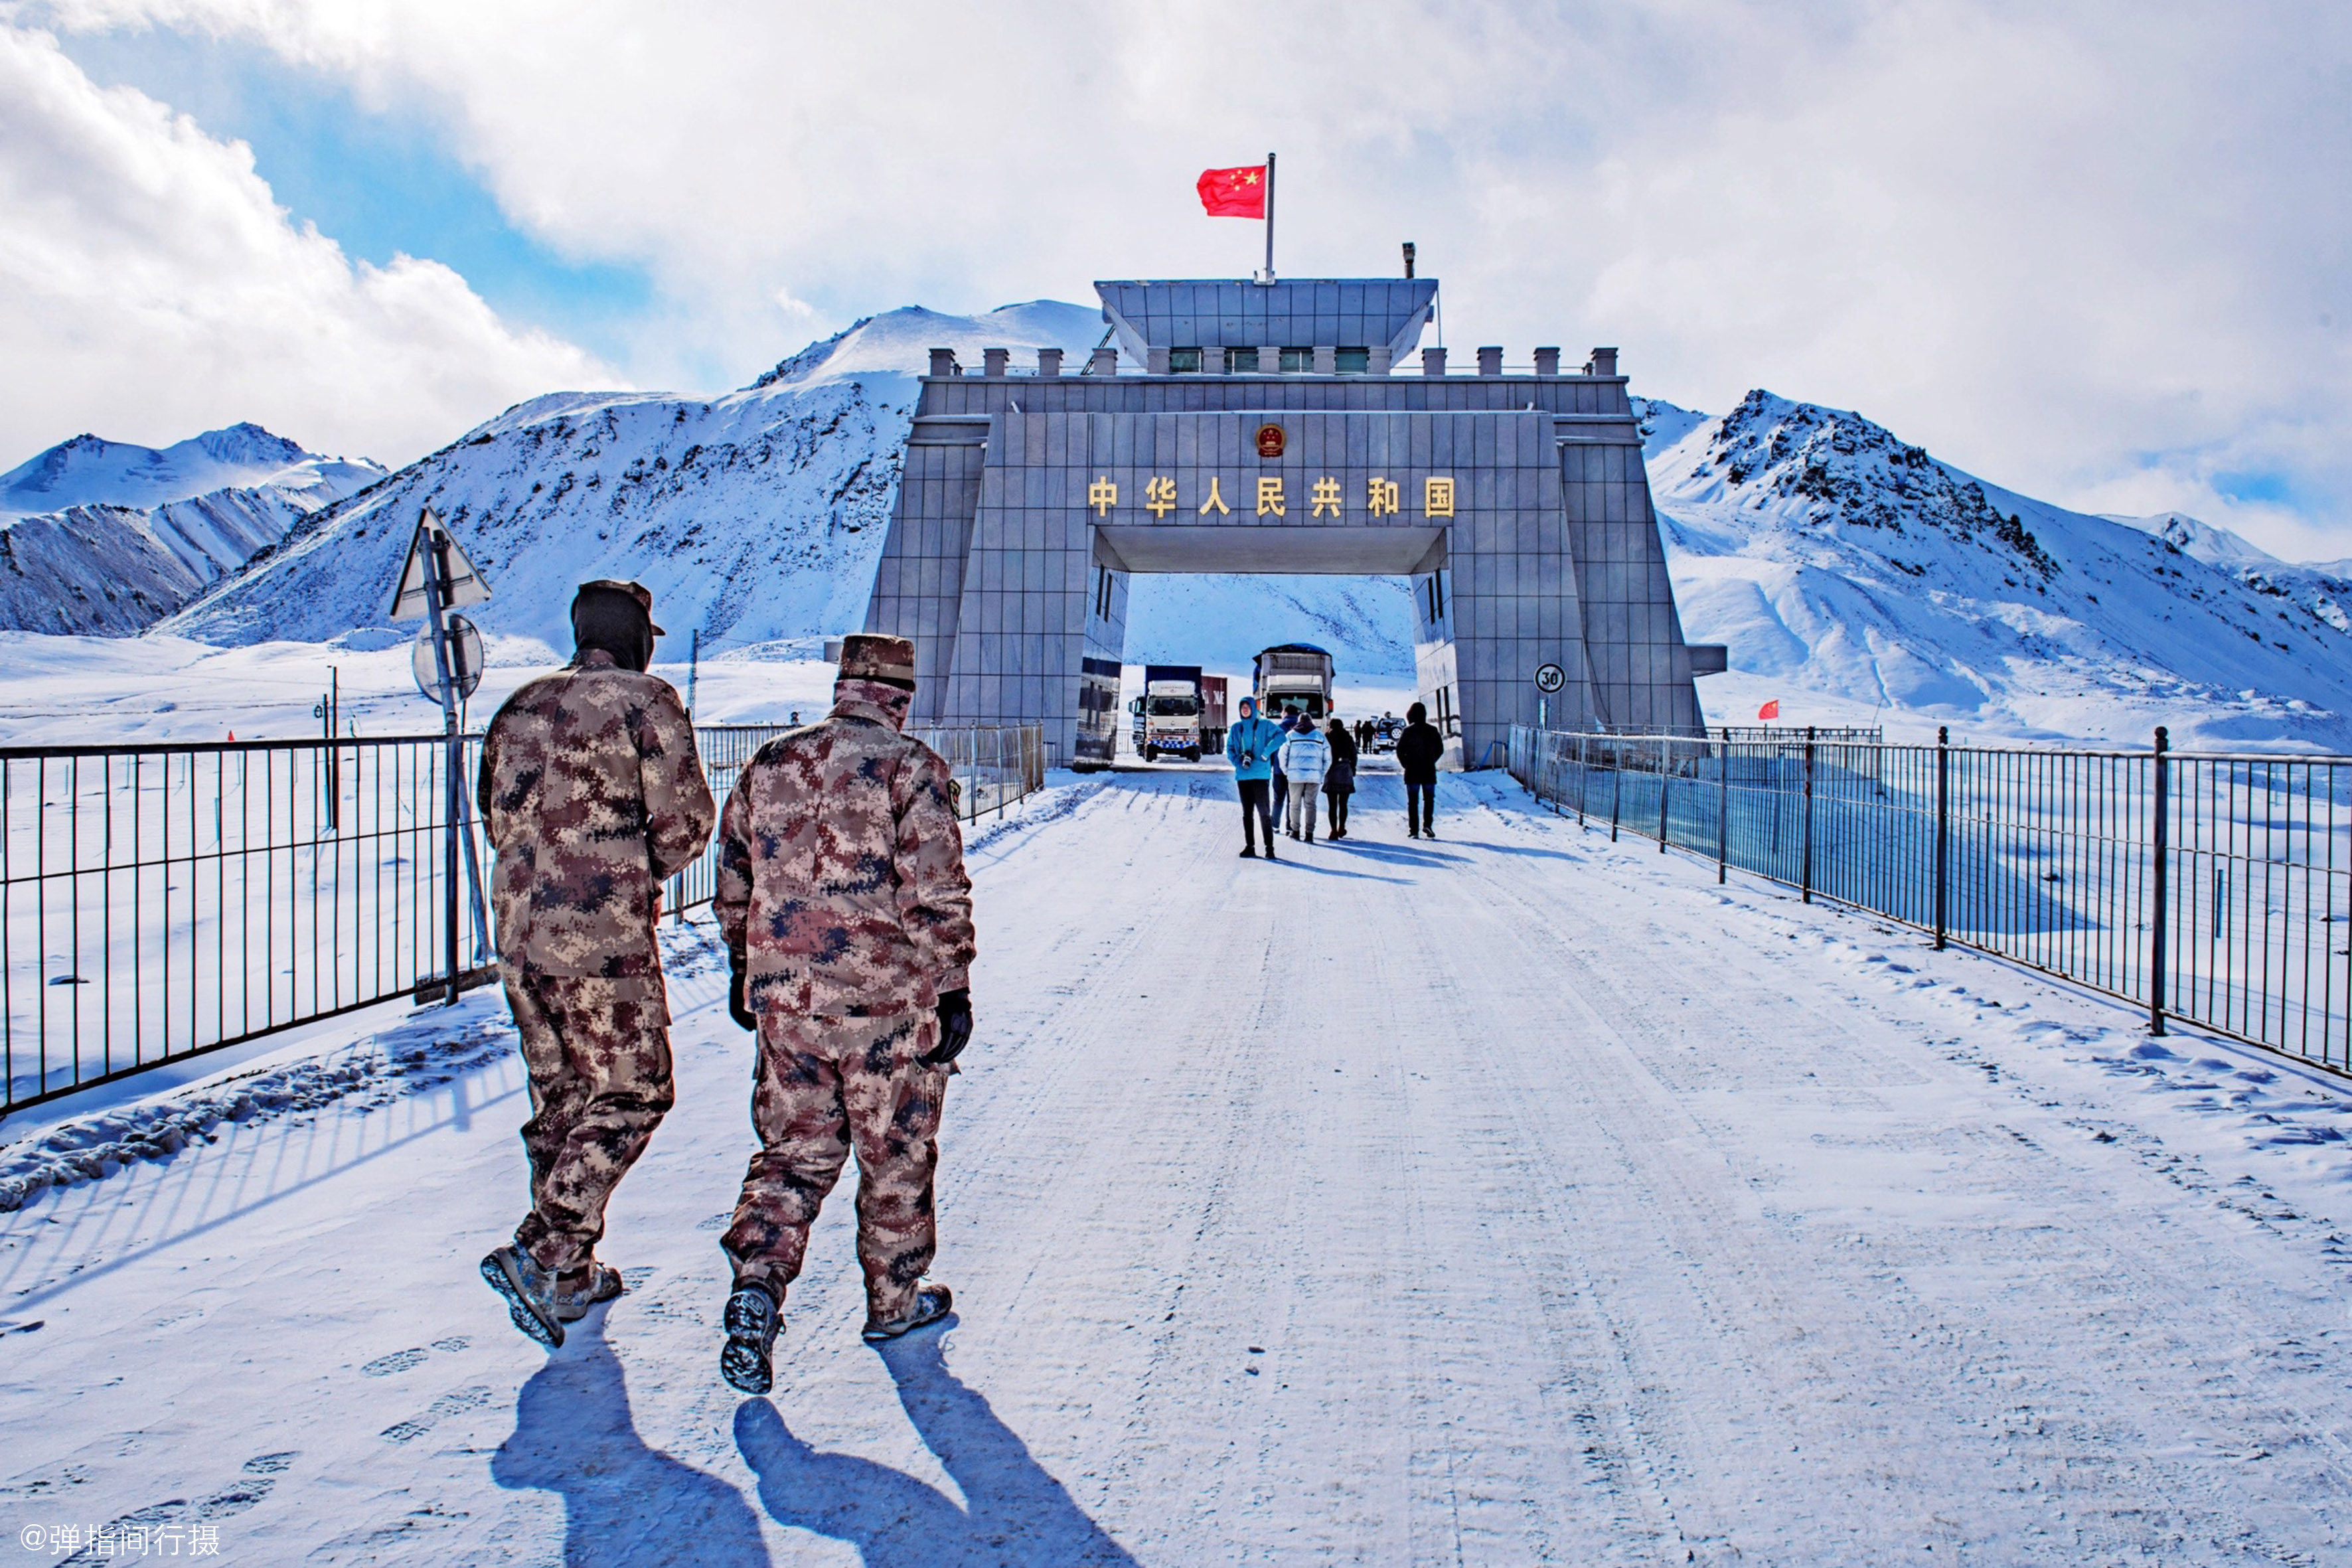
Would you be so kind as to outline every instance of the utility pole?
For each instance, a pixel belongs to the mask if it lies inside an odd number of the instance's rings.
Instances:
[[[421,610],[428,623],[425,637],[432,647],[434,679],[430,693],[441,705],[445,719],[444,880],[446,1004],[454,1005],[460,997],[466,969],[462,962],[459,882],[461,859],[475,931],[475,954],[478,963],[488,962],[488,918],[464,778],[464,740],[459,706],[461,683],[468,687],[479,671],[457,669],[449,613],[460,604],[478,603],[488,598],[488,588],[430,508],[423,510],[390,607],[389,619],[405,619]]]

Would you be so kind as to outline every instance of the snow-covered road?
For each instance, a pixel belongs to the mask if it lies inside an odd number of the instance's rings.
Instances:
[[[25,1529],[204,1522],[230,1563],[2340,1563],[2352,1537],[2351,1095],[2273,1058],[2190,1037],[2148,1042],[2126,1011],[1860,917],[1815,907],[1531,810],[1507,780],[1449,779],[1436,843],[1404,842],[1393,778],[1359,796],[1359,838],[1275,866],[1239,860],[1230,782],[1205,770],[1065,783],[973,843],[985,953],[974,984],[982,1030],[948,1103],[939,1275],[958,1289],[957,1322],[879,1354],[863,1345],[845,1187],[791,1303],[773,1399],[742,1402],[715,1377],[722,1222],[748,1148],[749,1043],[718,1006],[724,974],[690,929],[673,951],[681,1102],[620,1194],[605,1248],[633,1288],[548,1358],[509,1328],[472,1265],[519,1217],[523,1089],[490,998],[378,1026],[385,1070],[327,1103],[266,1113],[173,1159],[51,1193],[0,1223],[0,1563],[71,1556],[12,1545]]]

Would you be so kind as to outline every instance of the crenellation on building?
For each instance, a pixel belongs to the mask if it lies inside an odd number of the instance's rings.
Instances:
[[[983,351],[984,375],[964,377],[950,351],[935,351],[918,406],[900,495],[866,625],[917,639],[919,720],[941,724],[1043,723],[1060,757],[1076,759],[1110,734],[1130,576],[1137,572],[1312,572],[1406,576],[1414,594],[1416,686],[1452,741],[1454,765],[1476,765],[1517,721],[1697,731],[1695,668],[1675,612],[1628,395],[1614,349],[1595,349],[1580,374],[1560,374],[1557,348],[1535,350],[1535,374],[1505,374],[1500,347],[1481,347],[1476,375],[1448,375],[1442,347],[1422,349],[1422,376],[1393,376],[1434,311],[1435,279],[1099,283],[1112,338],[1072,377],[1041,353],[1038,376],[1008,383],[1005,350]],[[1536,675],[1559,671],[1558,690],[1538,692]]]

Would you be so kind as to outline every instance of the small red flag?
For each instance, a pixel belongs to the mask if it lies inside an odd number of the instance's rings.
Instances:
[[[1208,216],[1264,219],[1267,173],[1264,164],[1232,168],[1205,170],[1200,176],[1195,186]]]
[[[1777,719],[1780,715],[1780,700],[1775,698],[1763,704],[1759,711],[1758,717],[1759,721],[1768,721]]]

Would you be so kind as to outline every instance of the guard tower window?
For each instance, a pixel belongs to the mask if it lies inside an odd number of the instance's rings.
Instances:
[[[1199,374],[1202,368],[1202,350],[1196,346],[1171,348],[1169,359],[1169,369],[1171,374]]]
[[[1427,582],[1425,596],[1428,621],[1433,625],[1441,623],[1444,618],[1445,604],[1443,569],[1433,570]]]
[[[1258,370],[1259,352],[1254,348],[1227,348],[1224,352],[1224,370],[1227,374],[1254,373]]]
[[[1314,350],[1310,347],[1284,347],[1279,352],[1279,371],[1284,374],[1308,374],[1312,372]]]
[[[1370,369],[1370,349],[1363,347],[1341,347],[1336,350],[1336,371],[1341,374],[1368,374]]]

